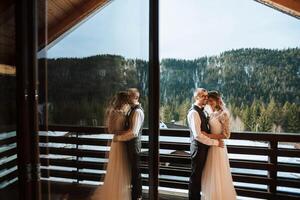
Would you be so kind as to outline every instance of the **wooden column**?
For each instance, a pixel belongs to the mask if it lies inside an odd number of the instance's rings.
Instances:
[[[16,47],[17,51],[16,56],[17,78],[17,138],[18,160],[19,182],[20,189],[19,198],[27,200],[36,200],[41,199],[39,154],[38,135],[38,121],[37,106],[38,102],[37,81],[37,11],[37,0],[24,0],[20,1],[16,1]]]
[[[159,54],[159,0],[150,0],[150,7],[149,38],[149,200],[158,200],[158,190],[159,158],[159,116],[160,94],[159,85],[160,77]]]
[[[45,142],[47,145],[45,148],[45,154],[48,156],[49,154],[49,150],[48,145],[49,141],[48,132],[48,68],[47,64],[48,36],[48,20],[47,16],[48,12],[48,1],[44,0],[39,1],[39,8],[38,12],[39,12],[38,16],[40,16],[39,21],[38,33],[39,49],[43,49],[39,51],[38,69],[39,73],[38,81],[39,85],[39,103],[42,110],[39,116],[41,118],[40,122],[40,126],[43,131],[47,131],[47,135],[45,137]],[[49,180],[43,181],[42,188],[43,199],[47,200],[51,200],[51,187],[49,179],[50,177],[50,171],[47,169],[45,169],[45,177]],[[49,167],[50,163],[48,158],[45,159],[45,167]]]

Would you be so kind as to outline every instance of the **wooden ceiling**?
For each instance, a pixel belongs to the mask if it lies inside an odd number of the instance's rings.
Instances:
[[[47,16],[42,11],[39,16],[39,47],[40,49],[47,45],[52,44],[62,38],[79,24],[86,19],[96,11],[102,8],[113,0],[46,0],[47,4]],[[14,17],[15,11],[15,0],[1,0],[0,3],[0,64],[13,65],[15,64],[15,21]],[[300,0],[254,0],[256,1],[276,9],[300,19]],[[43,5],[39,5],[40,9],[38,10],[43,10]]]
[[[15,28],[14,11],[15,13],[14,5],[14,1],[12,0],[2,0],[0,3],[0,64],[12,64],[14,63],[15,43]]]
[[[40,49],[46,45],[44,44],[49,44],[54,41],[58,39],[71,30],[77,25],[85,19],[108,4],[112,0],[47,0],[47,16],[42,12],[39,13],[39,47]],[[0,3],[0,64],[15,65],[15,20],[14,16],[15,12],[15,0],[1,0]],[[45,5],[38,4],[40,10],[44,10]],[[47,27],[47,33],[45,33],[45,27]],[[47,39],[44,39],[46,35]]]
[[[48,39],[47,43],[49,44],[68,32],[82,21],[92,14],[96,11],[108,4],[112,0],[48,0],[47,18],[48,34]],[[42,27],[42,24],[39,25]]]

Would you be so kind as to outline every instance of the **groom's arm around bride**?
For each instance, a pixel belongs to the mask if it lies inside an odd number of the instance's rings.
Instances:
[[[193,96],[195,101],[192,107],[189,111],[187,117],[191,138],[190,155],[191,153],[191,174],[189,184],[189,200],[199,200],[201,197],[200,193],[201,189],[201,183],[202,173],[206,160],[209,146],[216,146],[223,147],[224,145],[223,141],[219,140],[211,139],[201,132],[210,133],[208,122],[208,118],[205,114],[203,110],[204,107],[207,103],[208,97],[208,93],[206,89],[202,88],[197,88],[194,92]]]
[[[129,103],[131,108],[128,112],[125,127],[125,131],[120,132],[115,136],[115,141],[119,141],[124,142],[126,147],[128,159],[130,164],[131,172],[131,192],[132,200],[140,200],[142,197],[142,185],[140,167],[140,163],[141,141],[141,137],[144,119],[144,113],[142,108],[140,105],[139,100],[140,94],[138,90],[134,88],[130,88],[132,89],[128,89]]]

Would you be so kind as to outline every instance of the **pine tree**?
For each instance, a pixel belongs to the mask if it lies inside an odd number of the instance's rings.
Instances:
[[[170,121],[174,119],[172,118],[174,118],[172,114],[172,110],[170,105],[165,105],[161,107],[161,120],[164,122],[172,122]]]
[[[187,99],[185,99],[180,105],[178,111],[179,109],[179,121],[181,121],[183,125],[187,125],[187,116],[188,110],[189,110],[191,106],[191,102]]]
[[[251,123],[250,125],[251,119],[251,115],[250,110],[248,106],[247,105],[245,109],[243,109],[242,114],[242,119],[245,125],[245,130],[247,131],[251,131]]]
[[[284,122],[285,122],[283,126],[285,132],[290,132],[295,133],[299,132],[300,128],[300,114],[299,105],[297,108],[297,105],[295,103],[291,104],[287,102],[284,106],[283,109],[285,118]]]
[[[273,126],[272,120],[269,115],[268,110],[266,107],[263,107],[261,111],[261,114],[259,118],[258,119],[258,131],[268,132],[272,131],[272,124]]]

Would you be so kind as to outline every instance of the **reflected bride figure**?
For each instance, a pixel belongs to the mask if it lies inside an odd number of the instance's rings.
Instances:
[[[202,193],[201,200],[236,200],[236,192],[234,188],[229,162],[228,153],[225,145],[224,148],[220,148],[213,146],[211,146],[208,151],[207,158],[204,169],[202,175]],[[210,115],[209,123],[211,134],[205,134],[212,139],[227,139],[230,137],[229,122],[229,115],[228,111],[225,107],[221,97],[219,93],[215,91],[210,91],[208,94],[208,105],[212,108],[212,112]]]
[[[131,182],[131,177],[129,163],[127,158],[126,147],[124,142],[119,142],[112,140],[110,149],[108,162],[105,176],[103,185],[96,189],[91,199],[92,200],[131,200],[131,192],[130,188]],[[108,133],[113,134],[124,130],[125,128],[126,114],[129,108],[128,99],[128,92],[118,92],[112,100],[106,114],[107,115],[106,124],[108,129]],[[116,137],[116,135],[113,136]]]

